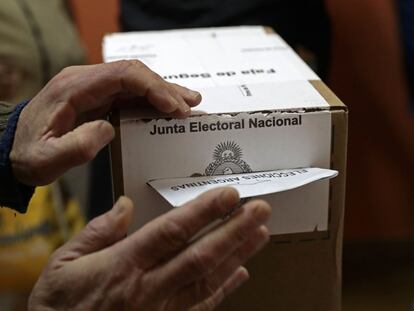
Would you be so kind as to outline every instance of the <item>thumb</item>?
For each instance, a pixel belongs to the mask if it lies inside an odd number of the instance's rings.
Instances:
[[[90,122],[84,123],[73,130],[60,137],[55,139],[51,142],[54,146],[52,155],[48,165],[53,168],[51,169],[53,176],[49,176],[49,179],[53,180],[60,176],[70,168],[83,164],[93,159],[99,151],[113,139],[115,134],[114,129],[110,123],[104,120],[96,120]]]
[[[62,247],[59,251],[65,261],[69,261],[91,253],[96,252],[114,244],[122,239],[126,236],[131,219],[132,219],[133,205],[132,201],[126,197],[120,197],[111,210],[89,222],[85,228],[75,237]]]

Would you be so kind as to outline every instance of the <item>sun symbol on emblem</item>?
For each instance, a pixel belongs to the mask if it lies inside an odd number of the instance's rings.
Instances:
[[[213,154],[213,158],[217,161],[221,158],[239,158],[239,160],[242,156],[242,151],[241,149],[236,143],[232,142],[223,142],[216,146],[216,147]]]
[[[231,141],[226,141],[228,142],[223,142],[216,146],[213,155],[214,162],[209,165],[205,171],[205,175],[225,175],[232,174],[247,173],[252,172],[251,168],[246,162],[241,159],[242,155],[242,150],[235,142]]]

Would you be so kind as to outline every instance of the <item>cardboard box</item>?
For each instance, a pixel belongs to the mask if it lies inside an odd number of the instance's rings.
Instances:
[[[243,174],[289,169],[297,175],[302,168],[316,167],[336,170],[340,174],[332,180],[323,179],[289,191],[266,194],[263,198],[271,203],[273,210],[272,217],[268,225],[272,236],[270,244],[247,265],[252,279],[224,303],[221,310],[305,310],[332,311],[340,309],[341,284],[341,258],[347,131],[347,109],[341,102],[278,35],[262,27],[232,27],[220,28],[117,34],[106,36],[104,43],[104,57],[106,61],[137,58],[168,80],[199,90],[203,96],[203,103],[185,120],[171,119],[150,109],[124,110],[112,117],[117,133],[111,150],[115,196],[124,194],[132,198],[136,207],[133,225],[135,229],[173,207],[147,183],[159,179],[206,175]],[[201,183],[187,180],[175,188],[190,190],[201,187]],[[235,183],[234,175],[227,175],[227,183]]]

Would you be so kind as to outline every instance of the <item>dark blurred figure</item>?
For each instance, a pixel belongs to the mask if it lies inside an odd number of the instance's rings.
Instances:
[[[91,163],[89,186],[89,190],[87,215],[87,219],[90,220],[110,210],[113,204],[113,194],[109,148],[106,147],[100,151]]]
[[[15,104],[35,96],[46,83],[64,67],[83,63],[85,59],[83,50],[75,27],[70,17],[69,7],[65,0],[0,0],[0,100]],[[33,196],[27,214],[17,214],[12,210],[0,207],[0,310],[27,310],[26,299],[47,261],[50,254],[84,226],[84,218],[78,202],[61,179],[52,185],[38,188]]]
[[[316,65],[314,69],[324,78],[327,71],[330,43],[329,22],[327,17],[323,0],[190,0],[121,0],[121,23],[124,31],[135,31],[206,27],[249,25],[261,25],[273,27],[294,49],[306,49],[314,54]]]
[[[330,28],[323,0],[188,0],[121,0],[121,23],[123,31],[138,31],[206,27],[250,25],[261,25],[273,27],[313,68],[323,79],[327,76],[330,51]],[[109,157],[108,151],[103,151],[93,165],[91,187],[91,199],[90,206],[104,208],[101,210],[91,209],[90,217],[98,215],[112,206],[112,196],[108,161]]]
[[[375,240],[410,239],[414,238],[414,118],[409,106],[410,98],[406,72],[408,68],[405,61],[401,31],[405,33],[413,25],[411,20],[400,22],[398,1],[385,0],[381,1],[373,0],[326,0],[332,21],[333,42],[331,70],[329,82],[334,91],[348,106],[350,111],[349,128],[348,173],[345,226],[345,239],[350,240],[371,241]],[[404,38],[407,46],[412,44],[413,36]],[[405,30],[401,28],[405,23],[409,24]],[[406,4],[414,3],[410,0]],[[401,15],[409,13],[405,11]]]
[[[1,0],[0,7],[0,100],[16,104],[23,100],[31,98],[55,75],[63,68],[71,65],[84,63],[85,59],[84,52],[79,40],[77,32],[70,18],[66,1],[62,0],[45,1],[37,0]]]
[[[399,0],[399,11],[401,30],[401,34],[403,43],[405,60],[407,72],[408,82],[410,90],[411,102],[411,107],[414,112],[414,0]]]

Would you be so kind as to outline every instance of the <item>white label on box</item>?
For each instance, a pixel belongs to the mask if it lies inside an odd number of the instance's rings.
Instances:
[[[197,106],[192,109],[192,115],[219,114],[233,114],[243,112],[271,111],[288,109],[302,111],[305,109],[313,108],[317,109],[326,104],[325,100],[311,84],[307,81],[287,81],[276,83],[268,83],[246,84],[199,89],[202,95],[202,102]],[[141,110],[131,111],[124,115],[128,119],[133,119],[139,117],[161,117],[162,115],[154,109],[150,110]]]
[[[232,174],[230,166],[226,168],[231,175],[194,177],[166,179],[162,179],[151,181],[148,184],[152,187],[165,199],[174,207],[178,207],[191,200],[206,191],[221,187],[228,186],[235,188],[238,192],[241,199],[281,192],[297,188],[316,181],[324,179],[329,179],[337,176],[338,172],[333,170],[318,168],[304,168],[261,172],[240,174]]]
[[[300,167],[330,167],[331,135],[331,115],[329,111],[323,111],[296,113],[242,113],[235,115],[210,115],[194,116],[183,120],[169,119],[142,120],[133,116],[133,112],[125,110],[121,112],[121,125],[122,159],[124,186],[124,193],[132,199],[135,204],[133,224],[132,228],[136,229],[158,216],[171,210],[171,206],[146,183],[151,180],[166,178],[188,177],[197,175],[221,175],[231,171],[236,174]],[[323,180],[289,191],[261,196],[273,206],[273,212],[268,225],[272,235],[305,232],[324,231],[328,230],[329,190],[329,180]]]
[[[201,103],[193,109],[193,114],[200,112],[212,114],[263,111],[270,111],[278,109],[296,109],[319,108],[324,105],[327,104],[325,100],[308,81],[283,81],[285,82],[273,83],[243,84],[232,86],[200,89],[203,99]]]
[[[163,32],[155,33],[131,33],[110,35],[105,37],[103,50],[105,62],[126,59],[138,59],[167,80],[192,88],[200,88],[242,84],[247,83],[262,83],[271,82],[319,79],[298,57],[279,35],[265,33],[261,27],[244,29],[211,29]]]
[[[187,87],[194,88],[212,87],[245,83],[257,83],[281,81],[305,80],[302,74],[286,56],[285,52],[288,48],[286,44],[275,36],[239,36],[222,38],[218,37],[155,37],[145,37],[137,41],[125,41],[117,48],[111,47],[112,52],[106,51],[106,61],[113,61],[123,59],[138,59],[144,63],[151,69],[168,81],[181,84]],[[128,55],[123,55],[124,51],[128,51]]]
[[[197,109],[207,113],[228,113],[307,108],[326,108],[330,106],[308,81],[319,79],[279,35],[266,33],[262,27],[233,27],[229,28],[220,28],[115,34],[106,36],[104,42],[104,58],[106,62],[124,59],[137,59],[141,61],[168,81],[182,85],[198,91],[202,94],[204,99]]]

